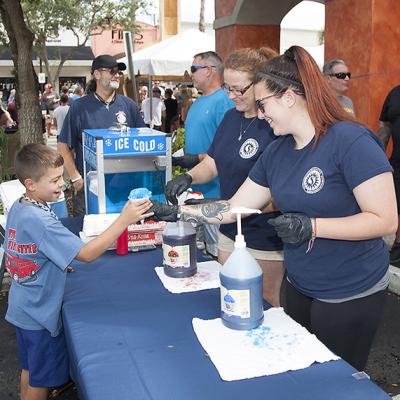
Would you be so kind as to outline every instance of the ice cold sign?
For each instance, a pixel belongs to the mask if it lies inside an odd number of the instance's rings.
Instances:
[[[156,146],[156,141],[153,139],[146,141],[134,139],[133,140],[132,142],[133,150],[140,152],[149,152],[154,151],[154,150]],[[115,148],[114,150],[118,152],[118,151],[125,150],[131,150],[130,139],[129,137],[124,137],[126,138],[119,138],[115,140],[114,144]]]
[[[113,139],[109,138],[105,139],[105,143],[104,150],[105,154],[140,154],[161,154],[165,153],[166,148],[165,137],[162,136],[158,137],[143,137],[139,138],[125,137],[121,137]]]

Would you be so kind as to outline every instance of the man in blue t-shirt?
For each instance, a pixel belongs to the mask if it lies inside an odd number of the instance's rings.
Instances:
[[[227,94],[221,88],[223,81],[223,63],[220,57],[214,51],[208,51],[195,55],[191,68],[191,74],[194,87],[202,92],[202,96],[195,101],[190,108],[185,123],[185,156],[173,159],[174,165],[179,165],[187,168],[191,168],[204,158],[213,140],[218,127],[224,116],[226,111],[234,107],[234,103],[229,98]],[[218,226],[204,225],[204,230],[206,250],[213,255],[217,257],[218,230]],[[220,194],[219,179],[217,178],[205,184],[192,186],[193,190],[202,192],[205,198],[219,198]]]
[[[70,107],[58,139],[58,150],[62,155],[65,161],[65,166],[74,188],[73,216],[85,215],[85,208],[83,184],[83,162],[82,131],[86,129],[105,129],[117,124],[123,124],[129,127],[146,127],[135,102],[127,97],[116,93],[119,86],[119,76],[126,67],[125,63],[117,63],[110,55],[100,55],[94,59],[91,71],[96,88],[94,92],[74,101]]]

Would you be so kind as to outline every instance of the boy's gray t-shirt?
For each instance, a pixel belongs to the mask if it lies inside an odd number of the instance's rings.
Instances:
[[[18,327],[29,330],[36,330],[47,329],[53,336],[57,336],[61,328],[61,309],[66,279],[67,268],[82,248],[84,244],[81,240],[61,224],[61,222],[47,211],[37,206],[16,201],[9,212],[7,219],[5,247],[6,266],[13,278],[9,296],[9,303],[6,316],[6,320]]]

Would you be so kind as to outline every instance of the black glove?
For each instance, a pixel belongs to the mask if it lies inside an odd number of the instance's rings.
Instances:
[[[190,187],[192,182],[192,178],[189,174],[185,173],[168,182],[165,189],[165,194],[168,201],[173,204],[177,204],[178,202],[177,197]]]
[[[178,206],[176,205],[169,205],[160,203],[156,201],[152,201],[153,205],[149,211],[147,212],[153,212],[154,214],[155,219],[164,221],[169,222],[174,222],[178,220]]]
[[[172,165],[175,166],[180,166],[184,168],[190,169],[197,165],[200,161],[199,156],[198,154],[186,154],[186,155],[179,157],[172,157]]]
[[[276,218],[268,220],[268,223],[274,227],[278,235],[284,243],[296,244],[300,244],[305,241],[309,241],[313,237],[313,233],[312,222],[310,218],[303,214],[295,213],[286,213]]]
[[[214,198],[207,198],[201,199],[191,198],[193,199],[189,199],[185,200],[184,204],[187,205],[195,205],[209,203],[221,200],[222,199]]]

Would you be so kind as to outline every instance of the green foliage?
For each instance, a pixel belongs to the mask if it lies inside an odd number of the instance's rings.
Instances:
[[[174,153],[180,149],[184,148],[185,140],[185,132],[184,128],[178,128],[176,132],[176,137],[172,146],[172,153]],[[172,177],[174,178],[186,172],[188,170],[184,168],[179,166],[174,166],[172,169]]]
[[[20,0],[26,24],[29,29],[34,35],[34,51],[45,64],[46,74],[51,82],[56,81],[63,63],[72,56],[73,50],[61,57],[61,50],[58,56],[60,62],[57,72],[52,77],[48,60],[46,42],[59,36],[62,31],[71,30],[76,39],[75,46],[81,47],[86,45],[90,37],[94,34],[99,34],[105,29],[112,29],[118,27],[124,30],[133,31],[138,30],[135,20],[135,13],[138,8],[144,8],[153,0]],[[8,37],[5,33],[4,27],[0,22],[0,40],[3,44],[8,45]]]
[[[173,153],[183,148],[184,148],[185,140],[185,132],[184,128],[178,128],[176,131],[176,136],[174,142],[172,146],[172,151]]]
[[[38,44],[45,44],[46,40],[56,36],[64,29],[72,30],[76,36],[77,40],[77,45],[81,45],[86,42],[89,37],[96,28],[110,28],[120,25],[123,29],[130,30],[135,30],[134,18],[137,8],[142,5],[143,1],[127,0],[35,0],[22,0],[21,2],[24,12],[25,19],[28,26],[34,34]]]
[[[319,45],[320,45],[324,44],[325,36],[325,31],[324,29],[318,32],[318,39]]]
[[[8,180],[12,179],[12,173],[9,165],[8,164],[8,138],[3,129],[1,127],[0,129],[0,183]]]

